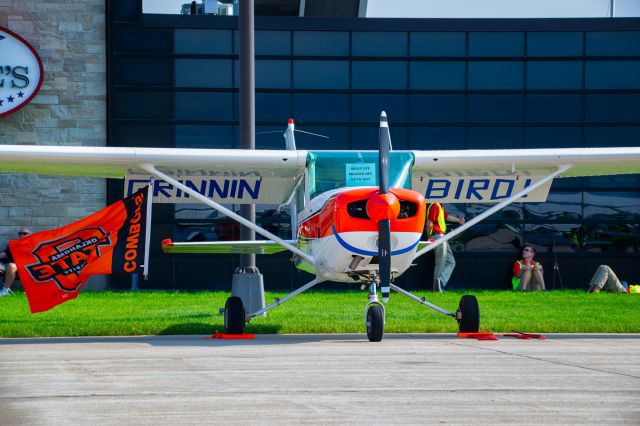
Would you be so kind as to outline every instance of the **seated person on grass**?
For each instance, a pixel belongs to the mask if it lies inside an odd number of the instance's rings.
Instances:
[[[545,290],[545,285],[543,275],[543,269],[541,264],[533,259],[536,253],[535,249],[529,244],[525,244],[522,253],[522,260],[516,261],[513,266],[513,272],[512,285],[514,291],[524,291]]]
[[[12,258],[8,246],[2,251],[0,251],[0,277],[3,277],[4,284],[0,291],[0,297],[8,295],[12,293],[11,286],[17,278],[17,267]],[[24,228],[18,232],[19,238],[32,234],[28,229]]]
[[[607,265],[600,265],[591,279],[587,292],[593,293],[597,293],[603,290],[608,292],[627,293],[640,293],[640,286],[636,285],[632,285],[627,287],[620,281],[612,269]]]

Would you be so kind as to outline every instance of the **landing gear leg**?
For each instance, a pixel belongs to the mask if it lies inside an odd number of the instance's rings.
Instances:
[[[365,309],[365,324],[368,338],[370,342],[377,342],[381,341],[384,333],[385,317],[383,305],[379,302],[377,294],[377,285],[375,282],[370,284],[369,289],[369,302]]]

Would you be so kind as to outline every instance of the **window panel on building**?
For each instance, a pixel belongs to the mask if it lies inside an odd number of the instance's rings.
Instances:
[[[592,253],[624,252],[637,253],[640,251],[640,225],[636,223],[628,223],[623,222],[616,224],[589,224],[585,226],[584,239],[584,251]],[[627,258],[625,262],[630,262]]]
[[[346,89],[349,85],[349,63],[345,61],[296,60],[294,63],[294,73],[293,82],[294,88],[313,89]]]
[[[279,31],[257,30],[255,32],[255,55],[291,55],[291,35],[290,31]],[[239,39],[237,45],[239,48]]]
[[[527,33],[527,56],[556,56],[560,57],[565,56],[582,56],[583,52],[583,32],[541,32],[531,32]]]
[[[169,119],[173,117],[173,111],[172,94],[169,92],[151,92],[129,91],[115,91],[113,95],[113,118],[118,119]]]
[[[582,221],[582,192],[576,191],[551,191],[548,196],[546,202],[538,203],[524,203],[525,211],[525,222],[554,222],[577,223]]]
[[[379,146],[379,126],[370,126],[366,127],[351,127],[351,145],[349,149],[360,150],[377,150]],[[390,126],[389,127],[393,150],[405,150],[409,149],[407,138],[407,127]]]
[[[469,75],[468,84],[470,90],[519,90],[524,88],[524,62],[500,61],[470,61],[468,65],[469,69]]]
[[[223,121],[233,120],[236,115],[231,93],[193,92],[177,92],[175,95],[175,116],[176,120]]]
[[[585,189],[590,189],[597,188],[595,189],[610,188],[616,189],[629,188],[640,188],[640,174],[619,174],[621,175],[597,176],[592,176],[583,178]]]
[[[411,121],[416,121],[449,123],[454,122],[465,122],[465,99],[464,95],[454,94],[409,94],[410,104]]]
[[[571,94],[528,94],[526,97],[526,119],[530,122],[582,122],[582,96]]]
[[[468,95],[468,120],[475,123],[482,122],[518,122],[523,120],[523,115],[524,99],[523,95],[503,94],[475,94],[473,95]]]
[[[468,149],[512,149],[523,148],[524,144],[523,139],[523,132],[522,128],[516,127],[468,127]]]
[[[526,129],[525,140],[525,147],[533,149],[538,148],[558,148],[583,147],[582,132],[582,128],[578,127],[530,127]]]
[[[434,90],[465,89],[465,63],[460,61],[412,61],[410,65],[410,89]]]
[[[525,241],[533,244],[536,248],[539,260],[542,253],[549,252],[568,253],[581,251],[582,242],[583,228],[581,224],[525,224]],[[552,265],[546,265],[547,272],[552,272]]]
[[[291,88],[291,62],[286,60],[255,60],[255,88]]]
[[[174,142],[173,134],[174,126],[166,125],[140,125],[116,124],[111,128],[113,129],[110,146],[123,147],[158,147],[162,148],[167,147],[172,147]]]
[[[603,127],[585,127],[585,146],[590,147],[603,147],[607,146],[624,147],[636,147],[640,145],[640,122],[638,126]]]
[[[175,29],[175,54],[213,54],[224,55],[232,53],[232,34],[231,30],[195,29]]]
[[[168,59],[152,58],[113,58],[113,83],[118,85],[157,86],[168,86],[172,85],[173,77],[173,65],[172,61]]]
[[[586,64],[586,89],[640,89],[640,61],[588,61]]]
[[[175,146],[182,148],[237,148],[233,135],[233,127],[224,125],[177,125],[175,128]]]
[[[490,223],[479,223],[465,232],[466,236],[466,251],[478,253],[497,252],[512,252],[516,257],[518,249],[523,243],[523,233],[522,226],[518,224]],[[510,271],[511,265],[506,267]]]
[[[338,121],[339,122],[345,122],[349,120],[349,102],[348,95],[344,94],[334,94],[296,93],[294,96],[294,116],[299,121],[326,122]]]
[[[352,56],[404,56],[408,55],[408,44],[406,32],[352,32]]]
[[[349,128],[344,126],[308,126],[296,126],[301,130],[323,136],[329,137],[325,138],[306,133],[296,132],[296,145],[298,149],[321,150],[340,150],[349,149]]]
[[[469,56],[500,57],[524,56],[524,33],[520,32],[469,32]]]
[[[175,59],[175,87],[182,87],[219,88],[232,88],[232,61],[224,59]]]
[[[352,67],[352,89],[373,89],[377,90],[392,89],[399,90],[407,88],[407,63],[403,61],[353,61],[351,65]]]
[[[610,221],[624,223],[640,223],[640,198],[637,192],[633,191],[624,192],[622,191],[609,191],[605,192],[597,191],[584,191],[584,214],[585,220],[596,221]]]
[[[285,141],[283,136],[286,127],[284,123],[281,125],[256,125],[256,134],[255,139],[256,149],[266,149],[281,150],[285,149]],[[296,143],[297,141],[297,135],[300,133],[296,133]]]
[[[586,120],[594,122],[634,122],[636,123],[640,121],[640,94],[588,94],[586,97]]]
[[[349,32],[327,31],[294,31],[293,40],[293,54],[307,56],[347,56],[349,53]]]
[[[524,210],[523,203],[514,202],[489,217],[482,222],[493,223],[509,223],[511,228],[520,229],[521,224],[524,214]],[[467,215],[466,219],[467,221],[483,213],[492,207],[494,205],[484,203],[480,204],[478,203],[467,204],[466,211]],[[474,228],[473,226],[470,230]]]
[[[586,54],[590,56],[640,56],[640,31],[609,31],[605,32],[586,32]]]
[[[411,127],[409,133],[409,149],[422,150],[437,150],[444,149],[453,150],[466,148],[465,137],[465,128],[461,127],[439,127]]]
[[[351,120],[377,123],[381,112],[385,110],[391,127],[394,122],[406,121],[408,119],[407,110],[407,95],[401,94],[353,94],[351,97]]]
[[[582,62],[576,61],[531,61],[527,63],[527,89],[539,90],[542,89],[550,89],[554,90],[565,89],[573,90],[582,88]]]
[[[173,49],[173,42],[172,31],[168,29],[157,29],[153,30],[149,29],[127,28],[114,33],[112,39],[113,49],[122,52],[136,52],[145,53],[149,52],[170,53]]]
[[[461,57],[466,55],[465,32],[410,32],[410,52],[411,56],[456,57]]]
[[[258,92],[255,99],[256,105],[256,121],[274,121],[281,122],[280,131],[281,129],[283,134],[287,121],[291,114],[291,95],[287,93],[262,93]],[[282,133],[278,136],[282,139]],[[293,117],[295,121],[297,117]]]

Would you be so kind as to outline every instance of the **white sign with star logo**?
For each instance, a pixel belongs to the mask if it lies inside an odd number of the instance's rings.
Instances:
[[[43,76],[43,68],[42,61],[33,47],[24,39],[6,28],[0,27],[0,117],[13,113],[28,104],[37,94],[42,84]]]

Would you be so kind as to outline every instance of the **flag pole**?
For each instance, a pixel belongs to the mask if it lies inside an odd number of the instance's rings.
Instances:
[[[147,195],[146,225],[145,236],[145,250],[144,255],[143,276],[145,281],[149,280],[148,279],[149,267],[149,251],[151,228],[152,212],[154,188],[154,178],[152,175],[149,180],[149,183]]]

